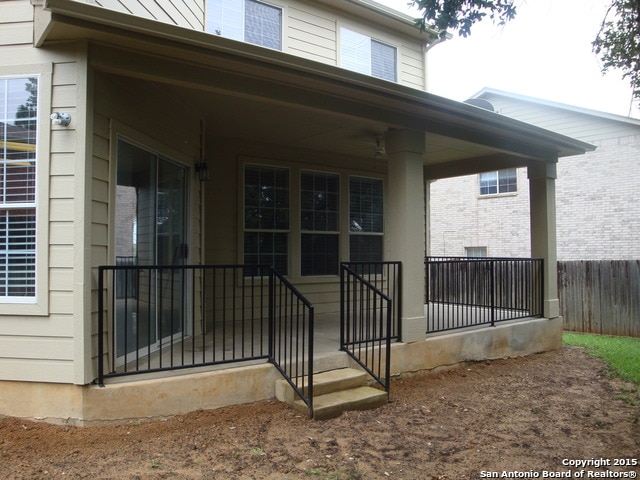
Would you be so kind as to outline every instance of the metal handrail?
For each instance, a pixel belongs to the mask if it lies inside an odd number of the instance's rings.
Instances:
[[[313,417],[313,403],[314,307],[286,278],[274,269],[270,269],[270,312],[269,316],[270,332],[270,346],[269,359],[280,372],[303,402],[307,405],[309,418]]]
[[[390,376],[393,300],[371,282],[355,271],[348,264],[342,263],[341,268],[341,327],[340,337],[341,349],[357,362],[372,378],[384,388],[388,395],[390,391]],[[383,348],[384,350],[384,364],[383,360]]]

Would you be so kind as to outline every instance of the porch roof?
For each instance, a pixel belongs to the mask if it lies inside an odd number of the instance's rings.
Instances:
[[[239,131],[255,140],[364,159],[374,159],[375,136],[389,129],[408,129],[424,131],[426,136],[425,171],[428,177],[434,178],[544,162],[555,162],[560,157],[582,154],[594,149],[592,145],[473,106],[315,61],[202,32],[142,18],[71,0],[46,0],[43,9],[36,7],[34,44],[41,47],[62,41],[89,40],[90,46],[89,64],[95,69],[111,74],[149,82],[193,107],[217,136],[237,137]]]

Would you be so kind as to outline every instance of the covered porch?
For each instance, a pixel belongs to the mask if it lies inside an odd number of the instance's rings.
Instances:
[[[135,362],[160,363],[159,352],[166,352],[177,367],[197,364],[223,364],[275,355],[264,342],[265,332],[281,331],[284,352],[292,352],[299,343],[288,326],[279,331],[274,321],[298,322],[298,317],[313,312],[314,326],[301,331],[307,372],[321,332],[327,330],[327,345],[333,344],[335,324],[345,303],[341,297],[340,264],[351,262],[397,262],[402,265],[402,289],[391,299],[397,311],[393,336],[389,328],[377,330],[407,346],[428,340],[424,255],[429,251],[425,240],[429,223],[425,192],[429,180],[512,167],[528,167],[531,197],[532,255],[542,260],[540,312],[546,320],[559,317],[556,283],[554,178],[557,158],[585,152],[586,144],[468,105],[331,66],[242,43],[65,0],[50,0],[40,21],[35,43],[44,48],[54,48],[60,42],[75,42],[87,56],[87,112],[83,141],[88,199],[84,220],[93,227],[84,249],[91,252],[89,280],[91,301],[76,340],[85,346],[81,369],[86,383]],[[295,315],[278,314],[260,299],[274,299],[272,287],[255,272],[261,266],[273,266],[295,305]],[[254,269],[250,275],[234,270],[229,279],[234,295],[208,293],[216,275],[207,281],[202,268],[228,265]],[[333,195],[334,200],[306,208],[305,193]],[[207,307],[235,320],[208,321]],[[231,331],[231,346],[216,344]],[[130,257],[134,266],[118,265],[118,258]],[[117,273],[137,270],[145,273],[117,278]],[[212,304],[215,299],[234,298],[236,303]],[[226,335],[208,338],[224,327]]]

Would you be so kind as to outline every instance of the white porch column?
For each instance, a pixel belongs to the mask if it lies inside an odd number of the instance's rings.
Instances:
[[[557,176],[555,163],[546,162],[528,167],[528,173],[530,193],[531,250],[532,258],[544,258],[544,275],[543,286],[544,290],[543,309],[543,315],[547,318],[555,318],[559,316],[559,304],[557,282],[556,216],[555,189],[555,180]]]
[[[390,130],[386,136],[385,148],[388,155],[388,213],[386,217],[385,246],[385,259],[392,261],[401,260],[403,272],[402,312],[400,336],[402,342],[411,342],[425,339],[426,325],[424,310],[424,294],[425,214],[423,168],[425,145],[424,131]]]

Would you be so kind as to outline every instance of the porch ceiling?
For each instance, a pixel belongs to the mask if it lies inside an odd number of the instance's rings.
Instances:
[[[377,134],[383,134],[391,126],[387,123],[372,119],[347,116],[295,107],[267,100],[258,101],[254,98],[247,98],[229,93],[219,93],[118,75],[110,75],[111,83],[119,82],[129,90],[140,92],[153,98],[164,99],[172,98],[172,104],[179,104],[196,118],[206,118],[207,134],[214,137],[242,140],[249,139],[253,142],[269,144],[278,144],[293,148],[361,159],[374,159]],[[426,132],[425,165],[437,166],[467,159],[487,159],[497,151],[492,148],[453,138]]]
[[[441,166],[455,171],[459,162],[468,170],[481,171],[494,168],[494,160],[521,165],[539,161],[556,161],[558,157],[579,154],[592,149],[590,145],[468,105],[435,96],[424,92],[304,59],[196,31],[159,23],[69,0],[47,0],[44,10],[36,9],[35,45],[44,46],[67,40],[90,40],[89,62],[93,68],[129,82],[141,82],[161,95],[179,101],[194,114],[206,119],[210,134],[223,137],[240,138],[365,159],[372,158],[376,135],[393,128],[423,130],[426,136],[425,167],[434,170]]]

